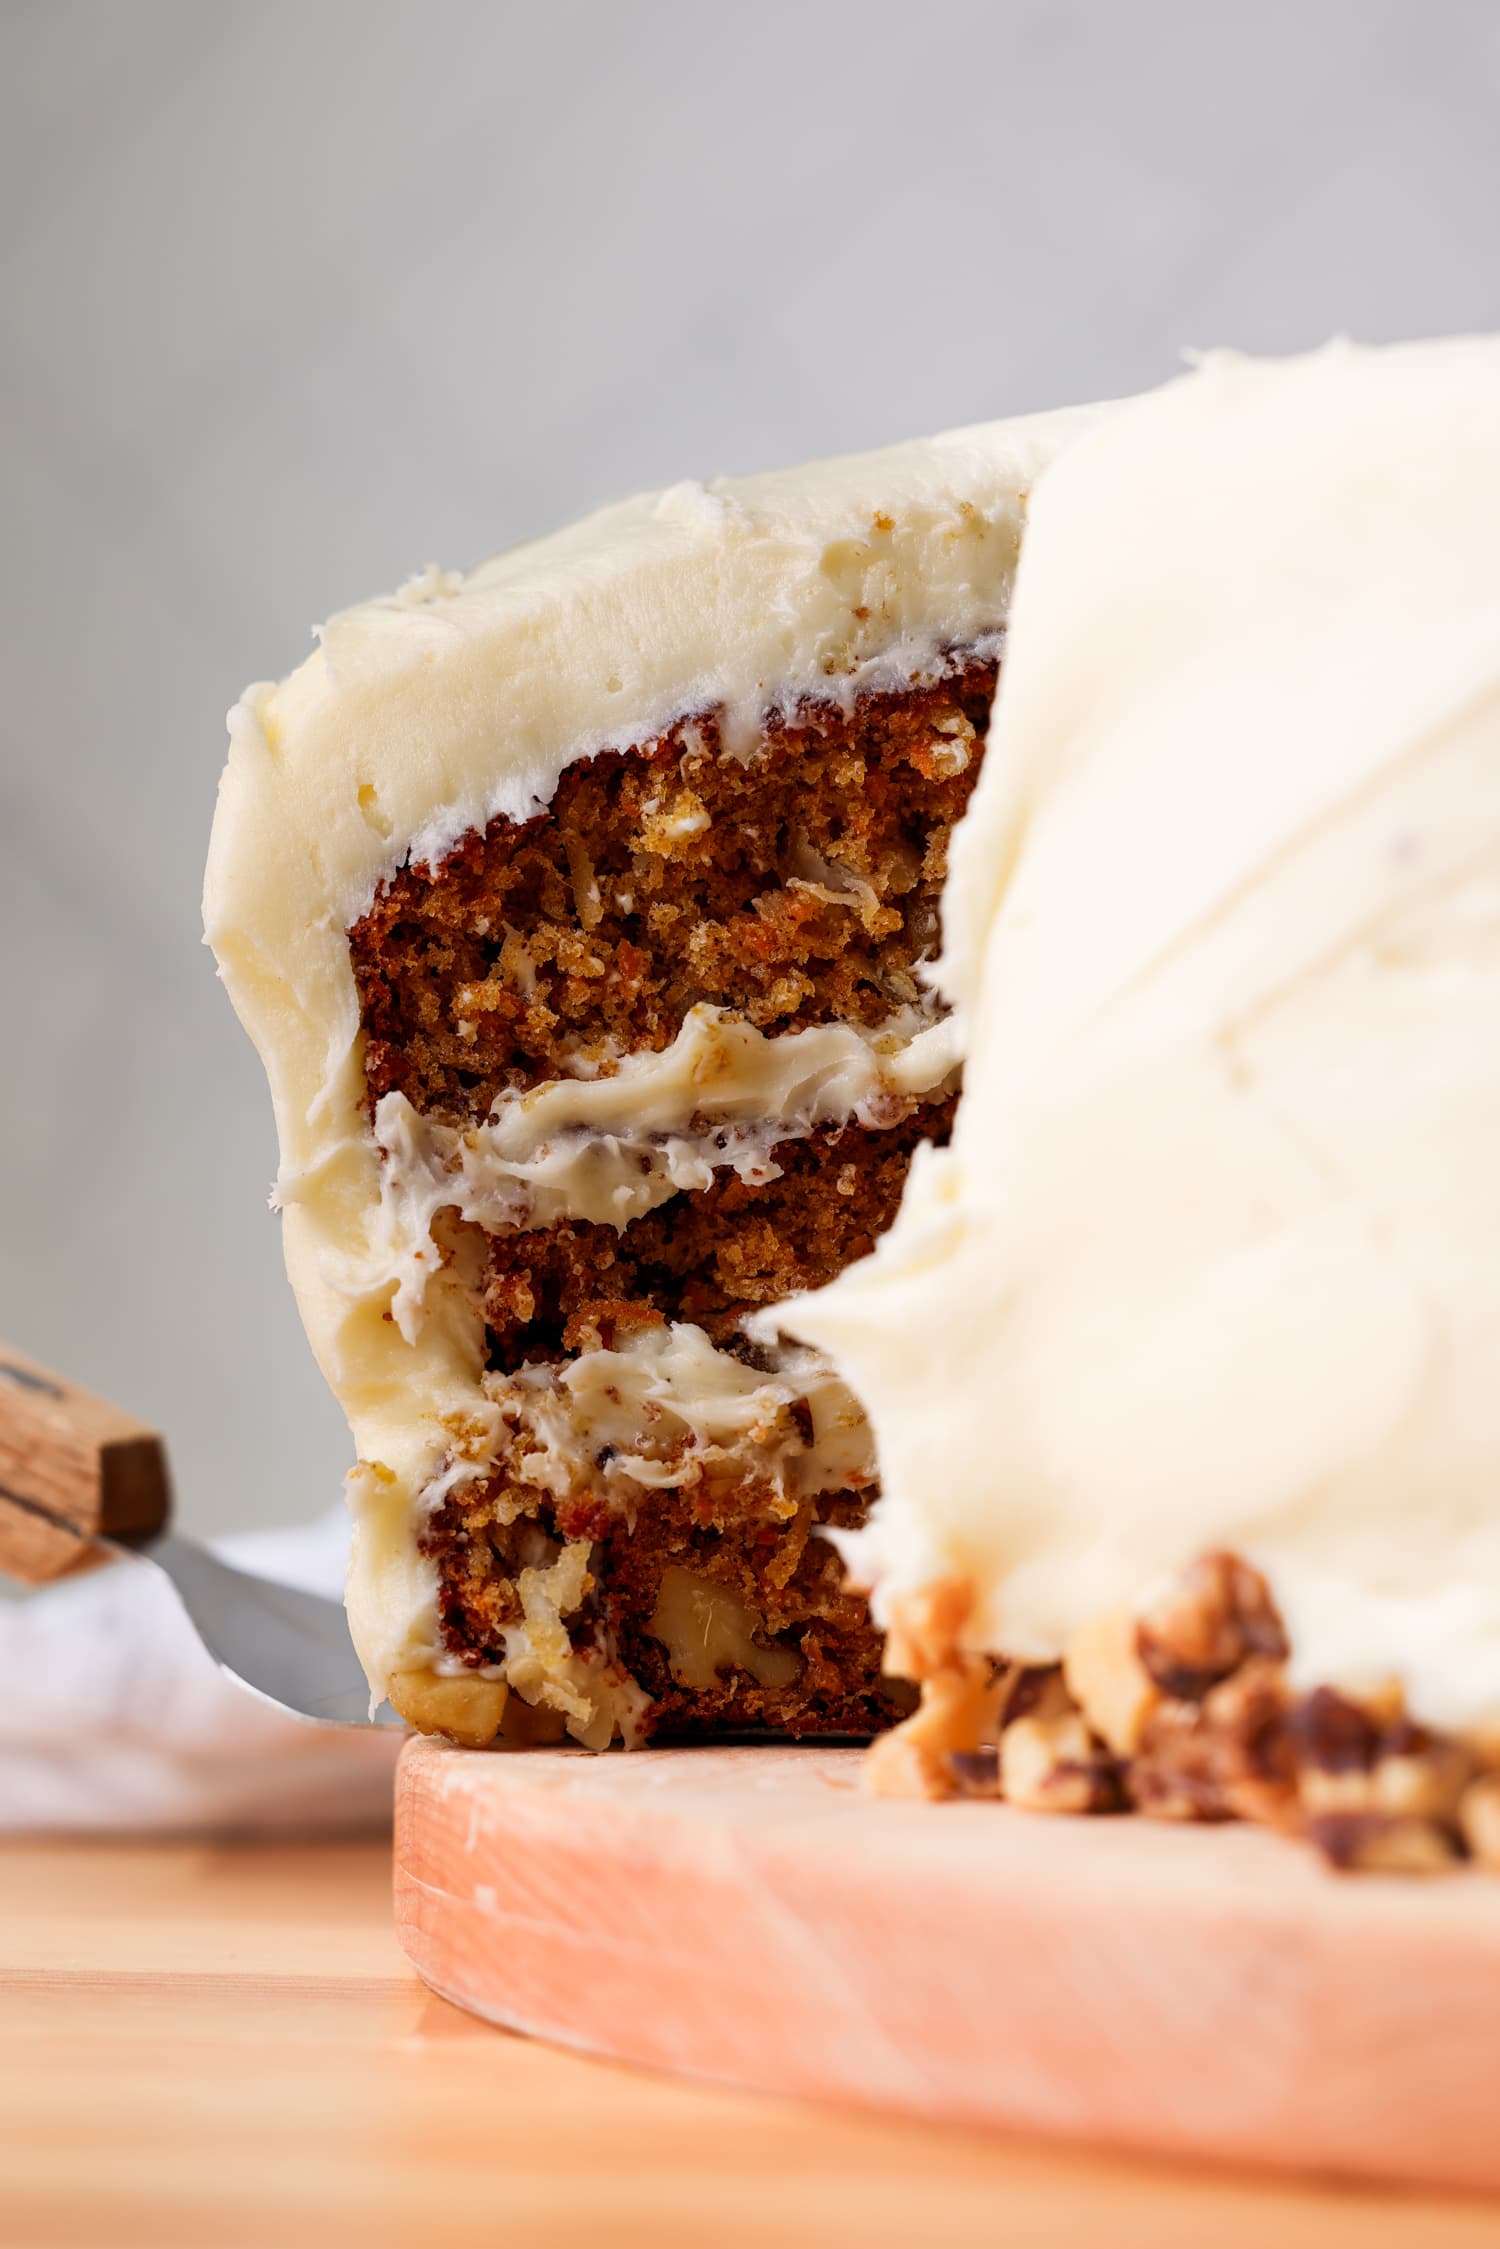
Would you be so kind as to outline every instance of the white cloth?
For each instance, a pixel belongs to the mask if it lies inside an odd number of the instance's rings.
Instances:
[[[167,1579],[150,1568],[120,1562],[0,1608],[0,1833],[82,1832],[287,1834],[377,1828],[390,1820],[393,1766],[402,1736],[398,1729],[320,1726],[276,1712],[220,1670],[198,1641]],[[333,1594],[342,1584],[349,1520],[343,1508],[297,1529],[246,1533],[216,1546],[223,1558],[279,1581]]]

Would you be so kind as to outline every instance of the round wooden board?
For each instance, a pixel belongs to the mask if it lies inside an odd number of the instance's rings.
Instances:
[[[1500,1880],[1468,1873],[1427,1881],[1333,1876],[1297,1845],[1245,1828],[1175,1828],[1133,1819],[1046,1819],[979,1802],[932,1805],[873,1801],[859,1792],[859,1751],[785,1745],[591,1755],[578,1751],[477,1754],[415,1739],[403,1751],[396,1798],[396,1903],[401,1938],[416,1969],[438,1993],[498,2023],[605,2056],[761,2089],[1241,2163],[1500,2189]]]

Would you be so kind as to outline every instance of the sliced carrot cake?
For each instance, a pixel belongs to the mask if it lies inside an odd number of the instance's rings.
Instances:
[[[330,622],[314,655],[283,685],[254,687],[235,709],[208,870],[205,925],[235,1006],[264,1058],[277,1115],[285,1254],[309,1336],[357,1440],[350,1620],[373,1687],[417,1726],[469,1742],[571,1736],[586,1744],[749,1728],[796,1734],[877,1731],[910,1707],[914,1690],[882,1674],[881,1638],[826,1533],[858,1531],[878,1490],[868,1414],[820,1348],[748,1327],[781,1299],[819,1289],[871,1250],[894,1218],[914,1149],[950,1134],[960,1066],[950,1020],[929,982],[950,845],[983,756],[1029,491],[1081,418],[1065,415],[983,428],[786,474],[678,487],[615,507],[462,576],[436,571]]]

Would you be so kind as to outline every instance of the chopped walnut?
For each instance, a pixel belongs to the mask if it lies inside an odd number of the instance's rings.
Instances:
[[[1126,1771],[1126,1791],[1132,1806],[1149,1817],[1178,1821],[1218,1820],[1231,1816],[1219,1771],[1219,1744],[1199,1705],[1176,1700],[1164,1702],[1154,1715],[1138,1755],[1131,1760]]]
[[[1004,1667],[997,1677],[997,1722],[1003,1727],[1022,1717],[1039,1714],[1049,1716],[1059,1714],[1073,1707],[1076,1699],[1070,1696],[1060,1665],[1027,1665],[1018,1663]]]
[[[937,1798],[957,1793],[961,1782],[953,1759],[990,1747],[996,1736],[1010,1674],[997,1675],[990,1659],[964,1651],[960,1638],[972,1604],[972,1587],[958,1577],[939,1581],[915,1596],[896,1601],[887,1640],[884,1666],[888,1675],[921,1680],[921,1701],[918,1709],[890,1732],[877,1738],[865,1756],[863,1776],[866,1789],[879,1796]]]
[[[487,1747],[499,1730],[506,1713],[508,1694],[506,1683],[470,1673],[448,1676],[425,1670],[410,1670],[392,1675],[387,1685],[387,1696],[396,1712],[420,1733],[440,1734],[467,1748]]]
[[[1249,1820],[1307,1838],[1335,1869],[1411,1875],[1442,1871],[1467,1855],[1500,1870],[1500,1735],[1459,1740],[1414,1723],[1395,1681],[1354,1698],[1327,1686],[1299,1696],[1288,1687],[1286,1635],[1263,1577],[1239,1558],[1223,1553],[1204,1556],[1139,1621],[1122,1612],[1097,1618],[1073,1636],[1061,1665],[1011,1664],[997,1671],[964,1648],[973,1590],[957,1577],[904,1604],[892,1627],[890,1660],[924,1681],[922,1710],[871,1751],[872,1782],[881,1792],[995,1798],[1043,1812],[1101,1812],[1129,1805],[1152,1817],[1184,1821]]]
[[[1457,1844],[1450,1832],[1430,1820],[1377,1813],[1340,1812],[1319,1815],[1309,1819],[1302,1833],[1338,1871],[1411,1875],[1444,1872],[1456,1862]]]
[[[1151,1817],[1181,1820],[1218,1820],[1241,1816],[1274,1823],[1286,1817],[1295,1800],[1295,1784],[1282,1733],[1286,1701],[1279,1665],[1262,1657],[1219,1684],[1201,1702],[1165,1699],[1148,1723],[1139,1752],[1128,1768],[1127,1787],[1132,1803]]]
[[[1360,1705],[1330,1688],[1319,1689],[1303,1698],[1290,1711],[1286,1727],[1298,1775],[1299,1801],[1310,1824],[1347,1817],[1431,1822],[1451,1832],[1455,1828],[1460,1800],[1473,1774],[1473,1757],[1458,1743],[1412,1723],[1401,1708],[1398,1689],[1372,1704]]]
[[[961,1785],[957,1759],[986,1749],[997,1730],[996,1708],[998,1691],[992,1667],[985,1658],[962,1657],[938,1674],[923,1682],[920,1707],[890,1732],[876,1738],[866,1754],[862,1776],[867,1790],[879,1796],[936,1798],[959,1792]]]
[[[1202,1707],[1205,1721],[1220,1737],[1219,1782],[1231,1815],[1277,1825],[1289,1819],[1295,1793],[1294,1769],[1284,1729],[1288,1695],[1281,1661],[1266,1655],[1252,1659],[1209,1693]]]
[[[952,1783],[952,1792],[963,1796],[993,1798],[1000,1794],[1000,1765],[998,1748],[988,1747],[983,1749],[950,1752],[947,1761]]]
[[[567,1720],[562,1711],[526,1702],[520,1695],[512,1695],[506,1706],[499,1737],[506,1745],[517,1748],[528,1748],[559,1745],[567,1741]]]
[[[1006,1724],[999,1745],[999,1790],[1006,1800],[1027,1809],[1058,1813],[1083,1813],[1117,1808],[1121,1801],[1117,1768],[1068,1694],[1060,1673],[1053,1673],[1030,1711]]]
[[[1076,1633],[1067,1647],[1063,1669],[1067,1687],[1092,1727],[1117,1757],[1133,1755],[1163,1698],[1138,1653],[1136,1621],[1126,1610],[1104,1615]]]
[[[956,1575],[935,1581],[915,1593],[898,1596],[893,1602],[886,1644],[886,1670],[894,1675],[921,1680],[931,1679],[962,1662],[961,1636],[973,1606],[973,1588],[965,1578]]]
[[[1136,1641],[1142,1663],[1162,1693],[1176,1700],[1196,1701],[1253,1655],[1283,1660],[1288,1652],[1284,1630],[1263,1576],[1240,1558],[1217,1551],[1201,1557],[1186,1569],[1140,1620]]]

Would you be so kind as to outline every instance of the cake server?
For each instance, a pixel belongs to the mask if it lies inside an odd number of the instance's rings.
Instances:
[[[195,1632],[216,1662],[254,1694],[296,1716],[323,1723],[370,1723],[370,1690],[354,1651],[341,1601],[271,1581],[235,1567],[171,1530],[171,1485],[165,1444],[156,1431],[7,1346],[0,1346],[0,1572],[35,1587],[111,1558],[156,1568],[169,1580]],[[384,1704],[373,1722],[399,1724]]]

